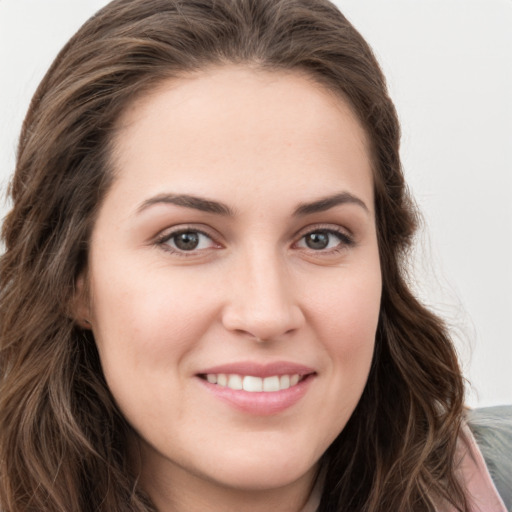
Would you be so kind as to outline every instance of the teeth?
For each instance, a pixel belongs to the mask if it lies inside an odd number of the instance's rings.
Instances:
[[[234,390],[239,390],[243,389],[243,385],[242,378],[240,375],[232,374],[233,375],[229,375],[227,387],[228,387]]]
[[[278,376],[270,376],[272,377],[267,377],[263,379],[263,390],[267,392],[279,391],[280,387],[280,381]]]
[[[263,391],[263,379],[259,377],[250,376],[247,376],[243,377],[243,387],[244,391],[253,392],[259,392]]]
[[[254,376],[243,376],[236,374],[207,374],[206,379],[209,383],[218,385],[222,387],[227,387],[234,390],[243,390],[249,392],[274,392],[287,389],[298,384],[301,377],[297,374],[277,376],[271,376],[263,378]]]

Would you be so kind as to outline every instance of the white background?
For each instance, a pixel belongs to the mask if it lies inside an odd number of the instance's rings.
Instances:
[[[484,406],[512,402],[512,0],[337,0],[337,4],[370,43],[383,67],[402,122],[403,132],[402,158],[407,179],[424,216],[426,227],[419,236],[416,269],[417,291],[424,301],[444,317],[452,329],[467,377],[471,382],[468,392],[468,404]],[[3,195],[14,164],[17,136],[30,99],[39,81],[60,48],[88,17],[107,2],[102,0],[0,0],[0,189]],[[0,214],[5,215],[8,205],[1,201]]]

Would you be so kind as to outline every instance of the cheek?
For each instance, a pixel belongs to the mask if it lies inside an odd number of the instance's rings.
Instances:
[[[106,377],[123,372],[130,375],[137,371],[137,376],[142,378],[145,372],[156,376],[159,372],[168,375],[195,346],[209,327],[215,316],[219,301],[211,294],[205,293],[205,287],[196,285],[199,280],[191,281],[184,276],[171,275],[158,269],[145,268],[138,271],[132,264],[131,272],[114,273],[112,268],[107,281],[98,271],[93,285],[93,317],[94,333]]]
[[[381,285],[380,268],[367,267],[367,272],[355,273],[325,287],[322,294],[318,296],[315,308],[316,312],[315,324],[330,362],[330,374],[334,388],[332,396],[343,396],[348,410],[355,407],[367,381],[373,356],[376,332],[380,311]]]
[[[375,338],[380,309],[381,287],[380,270],[378,266],[368,266],[364,272],[337,272],[333,278],[317,283],[316,292],[309,295],[309,323],[315,334],[325,363],[319,376],[318,382],[322,390],[322,409],[317,412],[315,423],[309,435],[321,435],[320,449],[325,450],[344,428],[359,402],[367,381],[372,362],[375,344]],[[324,430],[320,433],[315,431],[319,425],[325,425]]]
[[[132,267],[132,275],[114,276],[108,281],[98,279],[95,284],[93,307],[93,329],[105,378],[118,405],[127,419],[136,429],[147,422],[157,424],[161,421],[162,411],[160,407],[148,406],[148,400],[153,404],[164,404],[173,403],[173,415],[179,418],[185,405],[183,400],[176,398],[187,396],[182,379],[187,367],[183,363],[197,347],[211,320],[213,301],[174,277],[172,284],[162,274],[157,278],[155,273],[146,270],[139,279]]]
[[[358,273],[351,273],[336,279],[325,285],[317,296],[313,307],[316,312],[318,327],[323,330],[333,352],[338,353],[341,357],[364,349],[363,345],[373,344],[375,337],[380,310],[381,290],[381,282],[380,269],[377,265],[375,268],[369,267]]]

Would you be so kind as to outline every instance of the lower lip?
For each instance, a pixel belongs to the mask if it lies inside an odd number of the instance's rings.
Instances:
[[[307,392],[314,378],[314,373],[307,376],[296,385],[284,390],[272,392],[249,392],[241,390],[236,390],[210,383],[204,379],[198,378],[208,391],[224,402],[245,413],[263,416],[279,414],[297,403]]]

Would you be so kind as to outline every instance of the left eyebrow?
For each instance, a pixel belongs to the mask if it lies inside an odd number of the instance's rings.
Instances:
[[[366,204],[359,198],[347,192],[340,193],[325,197],[315,201],[307,203],[302,203],[295,209],[294,214],[296,216],[303,216],[326,211],[336,206],[344,204],[354,204],[359,206],[369,214],[369,210]]]

